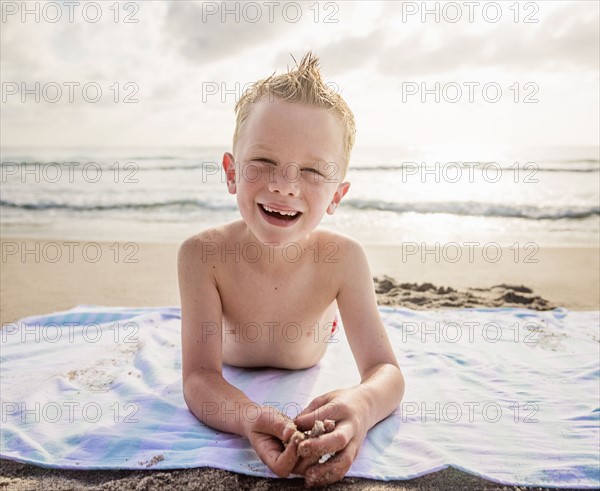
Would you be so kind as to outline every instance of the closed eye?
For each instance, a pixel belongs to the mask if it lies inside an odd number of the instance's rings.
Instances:
[[[304,171],[305,171],[318,175],[322,177],[325,177],[324,174],[317,169],[313,168],[305,168],[301,170]]]
[[[255,158],[250,161],[257,162],[268,164],[276,165],[278,164],[274,161],[270,159],[266,158]]]

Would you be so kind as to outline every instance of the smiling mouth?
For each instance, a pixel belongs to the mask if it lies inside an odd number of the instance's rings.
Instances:
[[[302,214],[301,212],[293,210],[288,210],[284,211],[276,210],[265,205],[259,203],[258,206],[267,216],[275,218],[281,220],[292,222],[298,219]]]

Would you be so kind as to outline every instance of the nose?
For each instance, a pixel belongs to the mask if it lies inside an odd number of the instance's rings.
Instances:
[[[270,192],[277,193],[286,196],[298,197],[299,191],[299,167],[292,165],[286,165],[284,166],[276,166],[271,173],[270,171],[268,188]]]

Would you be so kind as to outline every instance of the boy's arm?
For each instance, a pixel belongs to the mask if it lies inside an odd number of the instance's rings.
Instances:
[[[404,380],[379,313],[372,275],[364,249],[358,242],[352,241],[348,251],[352,266],[344,268],[345,277],[340,286],[337,301],[346,334],[361,377],[361,384],[356,388],[367,408],[367,424],[369,429],[380,421],[388,416],[400,405],[404,392]]]
[[[202,255],[206,248],[201,239],[193,238],[185,241],[180,248],[178,256],[178,273],[181,304],[182,344],[182,381],[184,398],[190,410],[199,420],[217,430],[238,434],[248,438],[262,460],[277,474],[283,477],[287,476],[297,461],[296,450],[292,444],[283,453],[280,441],[288,441],[295,429],[291,421],[271,408],[257,405],[241,391],[226,381],[222,375],[222,307],[212,264]]]
[[[216,429],[227,432],[244,435],[244,429],[239,415],[245,406],[253,403],[241,391],[227,382],[222,375],[222,346],[221,342],[222,320],[221,303],[211,265],[203,254],[205,249],[204,245],[200,240],[189,239],[180,246],[178,257],[178,273],[181,304],[182,344],[182,379],[184,399],[195,416],[203,422]]]
[[[303,429],[311,426],[315,420],[330,418],[336,420],[336,429],[331,433],[301,443],[297,452],[304,458],[293,471],[306,474],[307,485],[324,485],[341,479],[350,467],[369,429],[394,411],[400,403],[404,393],[404,380],[388,338],[378,310],[371,272],[362,245],[349,239],[340,249],[341,255],[340,264],[341,278],[337,301],[346,334],[361,377],[361,383],[353,387],[333,391],[316,398],[295,420],[296,424]],[[338,452],[324,464],[314,465],[322,454]]]

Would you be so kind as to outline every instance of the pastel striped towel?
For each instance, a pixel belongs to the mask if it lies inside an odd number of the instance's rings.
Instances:
[[[348,475],[382,480],[409,479],[451,466],[499,483],[588,488],[600,487],[599,450],[599,312],[571,312],[561,309],[541,313],[522,309],[470,309],[431,311],[385,308],[380,310],[408,385],[402,404],[391,416],[371,429]],[[275,477],[261,462],[245,438],[220,432],[203,425],[190,413],[182,397],[180,367],[180,310],[176,308],[126,308],[79,306],[69,311],[28,318],[5,326],[2,332],[1,375],[1,457],[48,467],[72,469],[169,469],[210,466],[251,475]],[[334,388],[352,386],[360,379],[341,325],[322,362],[311,369],[296,371],[224,367],[224,376],[255,401],[275,405],[292,417],[314,397]]]

